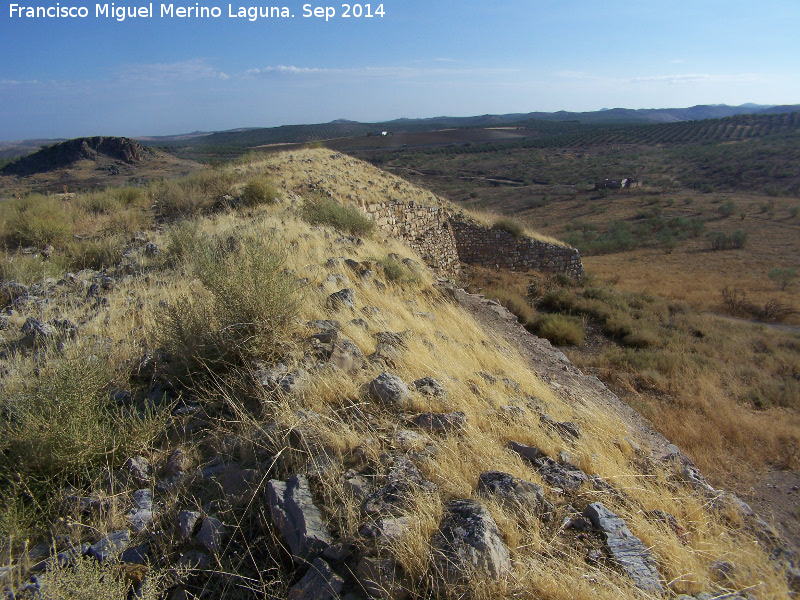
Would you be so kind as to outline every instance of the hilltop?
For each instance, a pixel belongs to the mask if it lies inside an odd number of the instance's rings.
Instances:
[[[30,195],[1,202],[5,259],[2,264],[2,430],[0,434],[1,545],[5,558],[1,577],[24,598],[40,592],[57,598],[76,588],[87,598],[126,598],[131,587],[142,598],[407,598],[643,599],[675,596],[789,599],[797,579],[792,554],[773,528],[733,495],[709,484],[691,460],[593,377],[583,374],[552,344],[529,333],[501,303],[461,290],[462,227],[518,248],[547,248],[555,258],[541,264],[566,286],[579,271],[574,250],[503,223],[485,224],[429,191],[344,154],[321,149],[252,156],[223,167],[202,169],[186,177],[60,197]],[[452,248],[456,239],[456,261],[443,260],[435,248]]]
[[[97,136],[67,140],[43,147],[32,153],[18,158],[2,167],[0,171],[2,189],[12,192],[18,190],[61,191],[65,188],[73,190],[85,190],[107,185],[119,185],[139,180],[144,181],[160,175],[184,175],[198,166],[190,161],[177,159],[161,151],[147,147],[130,138]]]

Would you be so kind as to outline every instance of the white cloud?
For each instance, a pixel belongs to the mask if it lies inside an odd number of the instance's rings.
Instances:
[[[203,79],[216,79],[225,80],[230,79],[229,75],[210,66],[205,59],[191,59],[191,60],[169,63],[132,64],[123,66],[117,77],[122,80],[133,80],[155,82],[189,81]]]
[[[34,85],[43,83],[37,80],[0,80],[0,86],[10,87],[13,86]]]
[[[750,73],[730,74],[690,73],[665,75],[651,75],[628,77],[612,77],[592,74],[579,71],[564,70],[556,73],[556,77],[612,84],[630,84],[653,83],[680,84],[715,83],[730,83],[755,81],[759,79],[758,75]]]
[[[257,68],[251,68],[244,72],[242,76],[259,76],[282,75],[305,76],[326,76],[330,75],[343,76],[366,79],[373,78],[415,78],[474,75],[493,75],[517,73],[519,69],[505,68],[466,68],[462,69],[441,67],[409,67],[405,66],[377,67],[366,66],[362,67],[330,68],[310,67],[301,67],[290,65],[279,65]]]
[[[697,73],[692,73],[688,74],[664,75],[636,77],[630,79],[630,83],[657,83],[680,84],[690,83],[713,82],[717,83],[728,82],[756,81],[757,76],[753,74],[719,74]]]

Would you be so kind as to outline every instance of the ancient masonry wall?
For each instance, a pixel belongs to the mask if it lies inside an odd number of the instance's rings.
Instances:
[[[500,268],[518,271],[538,270],[546,272],[563,273],[576,278],[584,273],[578,250],[523,237],[518,238],[508,232],[483,226],[460,216],[456,216],[445,207],[424,206],[412,201],[393,200],[388,202],[370,204],[362,208],[381,230],[402,240],[421,255],[427,264],[443,274],[453,275],[458,273],[460,262],[492,268]]]
[[[504,230],[489,228],[470,222],[459,220],[453,220],[452,225],[456,241],[458,253],[461,261],[468,264],[519,271],[537,270],[545,272],[562,273],[575,277],[581,276],[584,272],[580,255],[577,249],[544,242],[525,237],[518,237]]]
[[[404,241],[408,246],[417,251],[429,266],[444,274],[457,274],[459,269],[459,257],[448,211],[441,207],[426,206],[410,201],[395,200],[387,202],[370,204],[362,208],[381,230]]]

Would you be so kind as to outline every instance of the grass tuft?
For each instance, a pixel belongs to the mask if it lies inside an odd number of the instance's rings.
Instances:
[[[213,237],[200,238],[195,244],[188,268],[198,279],[201,287],[195,295],[184,294],[164,309],[157,336],[174,357],[179,377],[191,379],[201,373],[222,371],[233,365],[241,364],[248,358],[272,358],[280,353],[293,328],[293,318],[298,311],[299,298],[295,291],[293,278],[284,272],[285,255],[269,231],[245,236],[233,244]]]
[[[303,207],[302,217],[309,223],[315,225],[328,225],[351,235],[366,236],[371,235],[375,227],[374,222],[353,206],[339,204],[335,200],[327,198],[318,198],[306,201]]]
[[[553,314],[548,315],[542,315],[538,318],[536,327],[537,334],[549,340],[553,344],[561,346],[567,345],[576,346],[582,344],[585,338],[585,333],[581,319],[567,315]]]

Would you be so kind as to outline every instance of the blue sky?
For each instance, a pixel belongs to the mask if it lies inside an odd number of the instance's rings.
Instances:
[[[153,2],[154,17],[117,20],[95,16],[95,2],[61,0],[59,6],[86,6],[89,18],[10,18],[10,0],[0,0],[0,140],[91,135],[163,135],[194,131],[328,121],[339,118],[370,121],[407,117],[563,110],[595,110],[606,107],[651,108],[723,103],[800,104],[800,2],[796,0],[669,0],[391,0],[382,3],[385,17],[342,19],[342,3],[311,3],[336,7],[337,17],[330,20],[303,17],[303,1],[282,0],[295,18],[250,20],[228,17],[229,3],[200,2],[200,6],[219,6],[223,15],[218,19],[159,18],[160,2]],[[261,6],[247,0],[232,3],[234,14],[239,6]],[[150,2],[125,4],[121,6],[147,6]]]

